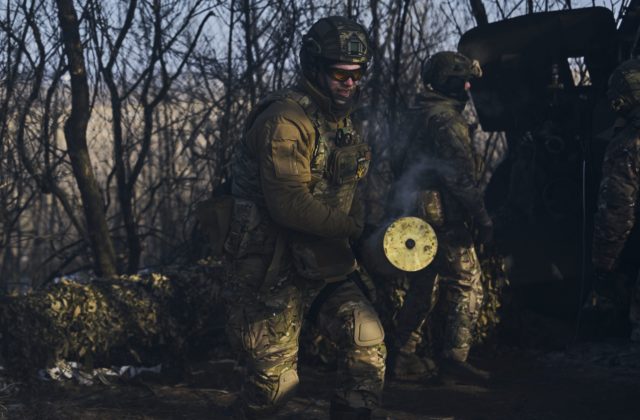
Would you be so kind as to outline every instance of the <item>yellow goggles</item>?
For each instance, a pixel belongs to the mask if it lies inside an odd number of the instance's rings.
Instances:
[[[326,71],[329,76],[333,79],[340,82],[344,82],[351,78],[355,82],[359,81],[363,77],[364,73],[363,69],[361,68],[354,70],[348,70],[337,68],[332,67],[328,67]]]

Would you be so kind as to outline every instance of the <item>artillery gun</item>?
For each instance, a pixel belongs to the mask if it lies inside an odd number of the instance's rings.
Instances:
[[[473,84],[471,92],[483,131],[505,131],[508,145],[508,156],[494,174],[486,192],[486,203],[494,218],[499,246],[512,256],[513,265],[510,273],[511,285],[522,288],[530,304],[547,315],[573,317],[585,293],[592,229],[603,155],[609,137],[606,131],[615,120],[606,98],[607,78],[619,63],[637,54],[640,1],[632,0],[616,20],[610,9],[598,7],[530,14],[476,27],[463,35],[458,43],[458,51],[481,62],[484,76]]]

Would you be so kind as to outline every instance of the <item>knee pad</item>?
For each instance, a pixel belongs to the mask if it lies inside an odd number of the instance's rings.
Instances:
[[[368,347],[377,345],[383,342],[385,337],[383,328],[377,315],[372,308],[366,307],[362,308],[354,309],[354,342],[359,346]]]

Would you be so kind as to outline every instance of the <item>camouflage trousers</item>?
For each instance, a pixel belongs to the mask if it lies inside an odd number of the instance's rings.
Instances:
[[[473,335],[480,311],[483,297],[482,278],[481,267],[470,234],[466,229],[460,228],[438,232],[438,252],[434,263],[421,272],[410,274],[410,286],[404,304],[397,317],[397,327],[398,345],[401,351],[413,353],[423,337],[423,326],[429,314],[434,314],[431,329],[437,331],[436,335],[439,339],[439,352],[442,357],[463,361],[467,359],[473,339]]]
[[[257,412],[266,411],[283,403],[293,394],[298,384],[297,368],[300,330],[306,313],[325,286],[325,282],[302,279],[292,267],[280,271],[276,285],[268,290],[260,290],[268,264],[267,258],[263,256],[250,256],[233,262],[228,276],[224,295],[227,312],[227,333],[232,344],[243,357],[246,364],[247,374],[241,397],[251,410]],[[357,285],[352,280],[346,280],[331,287],[331,294],[323,293],[323,301],[320,306],[314,306],[316,326],[322,334],[335,343],[338,349],[338,363],[337,380],[334,397],[336,401],[354,407],[373,407],[378,406],[384,382],[386,350],[384,343],[384,333],[378,317],[371,304]]]

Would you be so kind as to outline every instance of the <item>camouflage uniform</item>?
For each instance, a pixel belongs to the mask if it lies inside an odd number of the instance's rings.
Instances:
[[[363,225],[360,201],[356,195],[357,182],[367,173],[371,151],[353,128],[348,110],[336,110],[333,102],[312,81],[313,75],[306,74],[295,87],[272,94],[257,105],[248,118],[245,135],[234,156],[232,194],[235,200],[234,214],[225,247],[232,260],[227,286],[224,294],[228,314],[227,331],[230,339],[246,360],[248,372],[242,398],[249,411],[260,413],[283,403],[294,391],[298,382],[297,370],[298,340],[304,317],[311,310],[318,330],[338,346],[338,384],[331,404],[366,411],[378,404],[383,385],[386,352],[382,327],[375,311],[353,278],[356,262],[350,249],[348,238],[358,236]],[[350,42],[357,44],[361,27],[346,18],[323,18],[311,28],[324,25],[324,29],[351,34]]]
[[[592,252],[592,259],[595,270],[606,272],[610,272],[616,269],[619,257],[634,225],[639,197],[640,179],[640,60],[629,60],[620,65],[613,73],[609,81],[608,95],[614,109],[620,116],[613,126],[613,136],[606,149],[602,171],[602,177],[598,197]],[[630,315],[632,326],[632,339],[640,342],[640,279],[638,279],[632,297]]]
[[[442,93],[440,87],[443,83],[427,83],[427,91],[417,99],[420,111],[412,131],[404,165],[404,175],[400,181],[401,185],[409,186],[406,196],[414,203],[414,211],[433,225],[437,234],[439,247],[436,259],[432,265],[412,281],[411,295],[399,316],[399,345],[402,351],[413,352],[420,337],[420,329],[431,299],[433,277],[437,274],[438,301],[443,307],[445,316],[440,354],[444,359],[465,362],[469,353],[474,326],[477,320],[482,299],[481,269],[475,249],[472,228],[491,230],[492,223],[486,211],[479,183],[481,168],[476,161],[468,125],[462,114],[466,99],[466,92],[457,96]],[[461,57],[462,65],[470,65],[471,61],[457,53],[438,53],[433,59]],[[472,75],[466,67],[464,76],[469,79]]]

